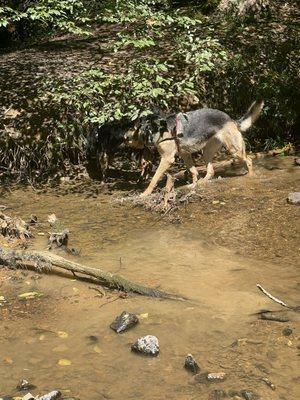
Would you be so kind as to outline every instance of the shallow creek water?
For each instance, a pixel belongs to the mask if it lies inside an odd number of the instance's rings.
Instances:
[[[30,273],[20,282],[3,281],[0,293],[9,300],[26,291],[36,290],[45,293],[44,298],[32,301],[38,304],[33,313],[1,320],[0,347],[1,368],[0,394],[15,394],[14,389],[20,378],[26,378],[37,386],[34,395],[58,388],[66,395],[84,400],[119,399],[210,399],[214,390],[238,391],[250,388],[263,399],[295,400],[300,398],[300,381],[297,333],[299,337],[299,314],[290,312],[291,322],[284,324],[257,320],[255,313],[262,309],[282,309],[260,293],[255,286],[259,283],[284,300],[294,302],[300,296],[294,281],[298,278],[291,266],[274,265],[238,256],[230,250],[210,244],[202,234],[200,222],[178,225],[170,225],[139,209],[119,204],[109,195],[86,199],[83,195],[58,196],[18,190],[1,199],[1,203],[12,207],[13,213],[27,219],[32,213],[37,215],[39,220],[45,222],[47,214],[54,213],[71,232],[70,246],[81,250],[80,256],[71,258],[86,265],[115,272],[135,281],[173,293],[184,295],[190,299],[184,302],[152,299],[134,295],[124,299],[118,299],[116,294],[107,292],[105,298],[97,297],[97,292],[88,288],[94,284],[52,275],[42,275],[41,279],[33,280]],[[195,383],[192,375],[183,369],[184,357],[192,352],[203,372],[227,372],[227,380],[221,383],[205,384]],[[144,334],[157,335],[162,352],[155,358],[142,357],[130,352],[130,344]],[[121,335],[110,330],[109,323],[124,310],[144,315],[137,327]],[[30,248],[46,249],[46,236],[36,236]],[[281,332],[286,325],[295,329],[292,337],[284,337]],[[260,378],[267,376],[277,386],[273,392]],[[72,364],[67,366],[58,365],[59,359],[68,359]],[[69,337],[59,337],[58,331],[66,331]],[[97,336],[98,343],[88,339],[90,335]],[[47,227],[40,226],[37,231],[47,232]],[[246,339],[236,346],[232,343],[242,338]]]

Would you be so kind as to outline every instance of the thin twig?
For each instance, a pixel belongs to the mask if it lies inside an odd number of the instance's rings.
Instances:
[[[257,284],[258,289],[262,291],[265,295],[275,302],[285,307],[290,309],[294,309],[294,307],[291,307],[289,306],[285,303],[279,299],[275,297],[268,292],[259,284]]]

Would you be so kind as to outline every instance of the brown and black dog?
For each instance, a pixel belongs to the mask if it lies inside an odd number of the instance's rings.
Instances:
[[[233,120],[230,116],[223,112],[215,109],[205,108],[185,113],[173,114],[164,119],[158,116],[129,130],[126,135],[127,144],[132,147],[141,149],[150,145],[155,145],[161,157],[160,163],[148,187],[140,196],[146,196],[151,194],[159,181],[174,162],[176,154],[181,157],[192,175],[193,182],[189,187],[194,188],[199,184],[210,179],[214,176],[214,170],[212,162],[214,156],[221,147],[226,147],[232,156],[243,161],[250,175],[252,174],[252,159],[246,155],[245,144],[241,131],[243,132],[250,128],[259,116],[264,104],[264,101],[256,101],[251,106],[245,115],[237,121]],[[203,180],[198,180],[198,172],[194,164],[192,154],[200,151],[202,149],[207,169],[207,173]]]

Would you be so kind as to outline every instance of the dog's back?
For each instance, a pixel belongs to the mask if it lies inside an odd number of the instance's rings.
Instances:
[[[203,108],[194,111],[188,112],[185,114],[178,114],[176,124],[177,133],[180,138],[180,142],[183,147],[189,148],[194,151],[199,151],[209,139],[223,128],[227,122],[229,122],[233,120],[225,113],[216,109]]]

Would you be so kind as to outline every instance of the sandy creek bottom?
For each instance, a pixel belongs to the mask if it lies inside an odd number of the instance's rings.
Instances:
[[[12,208],[14,213],[26,219],[32,213],[37,215],[40,221],[46,221],[46,216],[54,212],[71,231],[71,246],[81,250],[78,262],[116,272],[135,281],[188,297],[189,301],[184,302],[152,299],[134,295],[124,299],[117,298],[117,293],[106,292],[106,297],[102,298],[90,288],[93,284],[53,275],[41,275],[42,279],[33,279],[34,273],[18,274],[19,279],[8,279],[14,274],[2,275],[0,294],[16,305],[14,311],[2,317],[0,332],[0,394],[16,395],[14,389],[20,378],[26,378],[38,387],[33,394],[43,393],[58,388],[67,396],[85,400],[118,399],[214,399],[213,391],[224,389],[227,393],[247,389],[252,390],[263,399],[295,400],[300,398],[299,347],[299,313],[289,312],[291,321],[287,323],[260,321],[254,313],[262,309],[283,310],[259,292],[256,287],[257,282],[276,295],[291,303],[299,301],[299,290],[295,268],[237,256],[230,250],[212,245],[201,233],[201,222],[178,225],[168,225],[145,211],[115,203],[109,195],[86,199],[81,195],[58,196],[17,190],[0,201]],[[203,372],[227,372],[227,380],[221,383],[194,383],[194,377],[183,368],[184,357],[192,352]],[[140,335],[155,334],[159,340],[161,352],[157,358],[144,357],[130,352],[130,346]],[[137,327],[119,336],[109,328],[109,323],[124,310],[144,315]],[[43,297],[18,306],[17,294],[34,290],[44,293]],[[35,235],[31,248],[45,249],[46,237]],[[260,380],[267,376],[276,386],[275,392]],[[286,338],[282,333],[282,328],[293,327],[293,334]],[[57,363],[61,359],[68,359],[72,365],[61,366]],[[37,231],[47,232],[47,227],[40,226]],[[59,331],[67,332],[67,337],[60,337]],[[90,335],[97,336],[97,342],[91,340]]]

